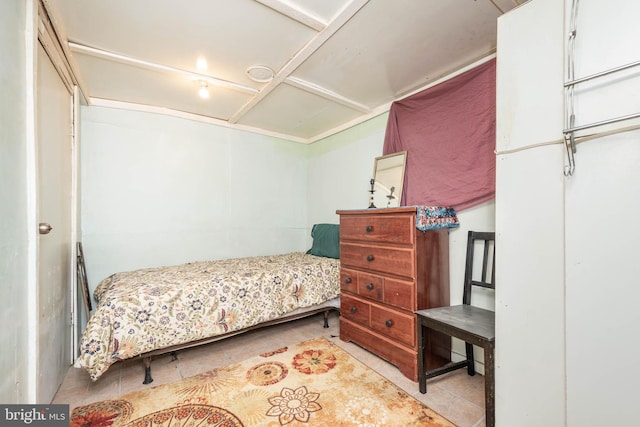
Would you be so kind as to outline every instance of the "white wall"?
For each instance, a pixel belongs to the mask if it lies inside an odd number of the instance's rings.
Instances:
[[[308,157],[308,165],[307,222],[309,226],[320,222],[339,223],[339,218],[335,210],[346,209],[364,209],[368,207],[369,199],[370,179],[372,178],[375,158],[382,155],[385,131],[388,115],[385,113],[358,125],[310,145]]]
[[[27,18],[26,3],[22,0],[0,1],[0,54],[3,59],[0,63],[0,84],[2,91],[0,98],[0,219],[0,300],[4,302],[0,315],[0,347],[0,402],[8,404],[28,401],[29,378],[28,373],[29,335],[27,282],[28,278],[28,238],[27,227],[31,224],[28,220],[27,176],[26,99],[26,58],[25,35]]]
[[[564,177],[565,153],[562,143],[535,148],[530,146],[561,140],[564,114],[565,46],[569,31],[567,11],[572,1],[536,0],[517,8],[499,19],[498,46],[498,156],[496,210],[497,249],[496,352],[496,412],[498,426],[565,426],[636,425],[640,417],[639,394],[636,390],[640,377],[634,365],[640,354],[637,332],[640,316],[635,303],[640,297],[640,290],[635,283],[640,272],[635,256],[640,227],[632,220],[640,213],[640,201],[635,195],[640,180],[638,130],[578,144],[575,174]],[[633,2],[585,0],[580,1],[576,51],[576,78],[640,59],[635,41],[640,35],[636,22],[640,7]],[[639,97],[640,83],[627,75],[614,83],[600,83],[576,92],[577,125],[640,111]]]
[[[301,251],[308,249],[305,199],[307,190],[306,171],[306,145],[198,122],[155,114],[98,107],[82,107],[81,171],[82,193],[81,198],[83,243],[91,290],[103,279],[114,272],[200,260]]]

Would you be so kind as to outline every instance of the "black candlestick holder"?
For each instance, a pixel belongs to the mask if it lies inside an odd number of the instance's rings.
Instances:
[[[392,186],[390,189],[390,194],[386,196],[388,199],[387,207],[390,207],[391,201],[396,198],[393,193],[394,193],[395,189],[395,186]]]
[[[370,191],[371,195],[370,196],[370,203],[369,208],[376,208],[375,204],[374,203],[374,197],[375,187],[374,189],[375,184],[375,180],[373,177],[370,181],[371,188]]]

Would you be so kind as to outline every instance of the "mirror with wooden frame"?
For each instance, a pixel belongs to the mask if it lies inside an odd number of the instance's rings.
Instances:
[[[391,207],[400,207],[404,180],[406,163],[407,151],[403,151],[378,157],[375,158],[373,179],[374,181],[372,197],[370,201],[370,207],[382,208]],[[371,206],[371,202],[375,205]]]

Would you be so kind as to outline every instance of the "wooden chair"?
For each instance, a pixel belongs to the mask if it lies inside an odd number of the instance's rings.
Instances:
[[[473,345],[484,348],[485,391],[485,402],[486,426],[491,427],[495,426],[495,388],[494,365],[495,331],[495,312],[470,305],[473,285],[495,290],[495,232],[479,232],[469,231],[468,236],[463,297],[463,305],[433,308],[417,311],[418,343],[418,375],[419,389],[422,394],[427,392],[427,379],[461,368],[466,367],[469,375],[475,375]],[[427,372],[425,365],[425,327],[465,341],[466,357],[464,361],[451,363],[439,368]],[[477,246],[483,246],[482,270],[480,280],[474,280],[474,254]],[[490,280],[486,279],[490,271]]]

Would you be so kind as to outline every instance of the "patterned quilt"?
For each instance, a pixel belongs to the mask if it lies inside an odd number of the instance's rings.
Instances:
[[[253,257],[190,263],[176,266],[146,269],[115,274],[102,281],[93,293],[98,305],[81,338],[79,363],[90,375],[94,381],[114,363],[150,351],[190,342],[238,330],[277,318],[296,309],[321,303],[337,297],[340,291],[339,274],[339,260],[296,252],[282,255]]]

